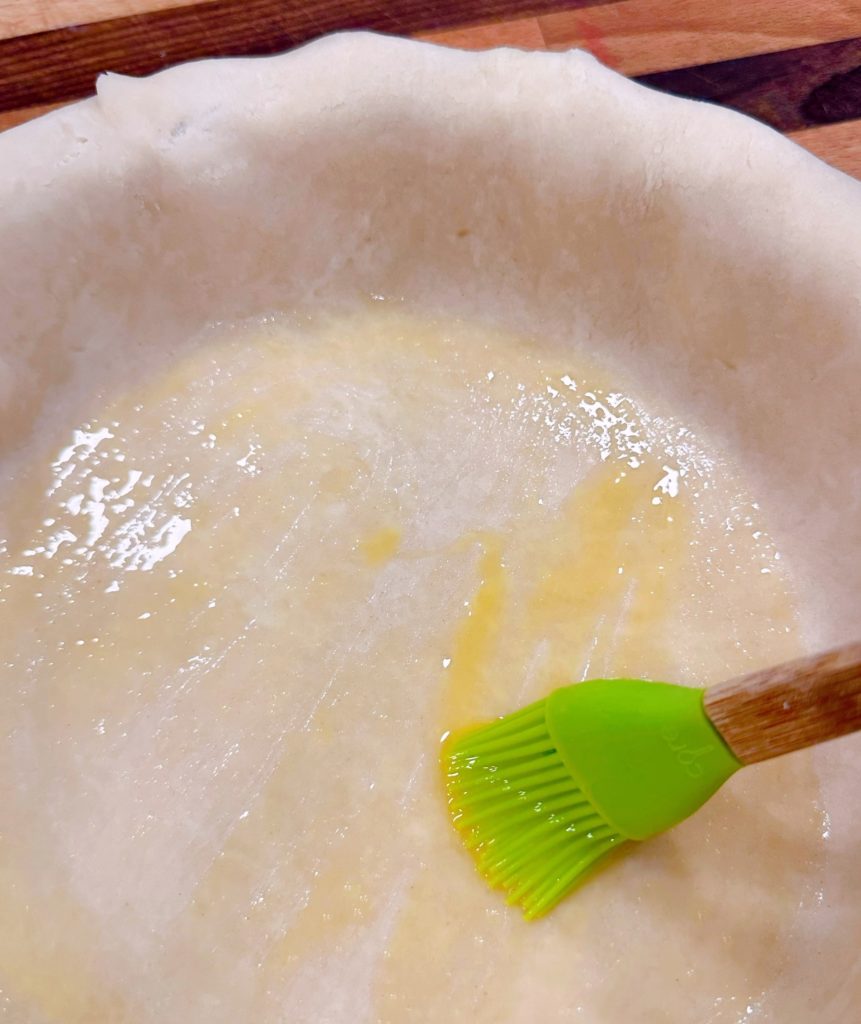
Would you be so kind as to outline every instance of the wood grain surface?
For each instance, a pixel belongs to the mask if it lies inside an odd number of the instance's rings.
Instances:
[[[849,38],[861,32],[861,0],[713,0],[707,3],[688,0],[623,0],[618,4],[599,7],[589,11],[570,10],[547,15],[537,19],[549,49],[564,49],[573,46],[600,47],[602,62],[627,75],[637,75],[781,51]]]
[[[106,20],[131,15],[145,14],[151,11],[197,4],[202,0],[0,0],[0,38],[7,38]]]
[[[531,49],[585,48],[610,67],[658,89],[729,106],[761,119],[844,171],[861,178],[861,0],[714,0],[708,4],[681,0],[272,0],[0,0],[0,130],[92,93],[97,75],[108,70],[139,76],[185,60],[213,56],[275,53],[337,29],[368,28],[470,49],[510,46]]]
[[[696,99],[707,100],[734,108],[759,119],[781,131],[797,130],[814,125],[838,122],[861,115],[861,38],[805,47],[642,76],[638,80],[655,88]]]
[[[523,0],[331,0],[314,3],[307,0],[206,0],[198,3],[76,25],[0,40],[0,111],[78,98],[92,93],[96,77],[106,69],[141,76],[176,63],[209,56],[268,55],[280,52],[335,30],[362,28],[403,35],[481,17],[497,21],[515,16],[523,7]],[[529,0],[532,11],[554,8],[554,0]],[[571,6],[585,6],[602,0],[572,0]]]
[[[800,659],[780,666],[759,671],[710,688],[704,693],[705,712],[742,764],[752,764],[842,736],[861,729],[861,643],[856,643],[819,655]]]

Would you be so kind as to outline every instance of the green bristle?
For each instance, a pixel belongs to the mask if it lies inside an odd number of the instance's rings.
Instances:
[[[615,846],[622,839],[601,816],[575,782],[555,748],[545,722],[545,700],[455,739],[445,752],[446,785],[452,817],[488,883],[505,889],[510,903],[519,904],[528,919],[546,913],[574,887],[592,864]]]

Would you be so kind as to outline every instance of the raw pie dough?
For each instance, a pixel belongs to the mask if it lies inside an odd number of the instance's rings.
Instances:
[[[703,684],[851,635],[860,592],[859,486],[858,187],[743,118],[645,93],[579,55],[463,54],[354,35],[324,41],[284,58],[191,65],[142,82],[103,79],[99,98],[0,137],[2,336],[0,504],[0,774],[4,788],[0,852],[0,1005],[10,1021],[777,1021],[848,1020],[860,992],[857,741],[742,773],[698,816],[606,870],[544,921],[528,926],[479,880],[446,820],[435,756],[442,731],[506,711],[569,679],[626,673]]]

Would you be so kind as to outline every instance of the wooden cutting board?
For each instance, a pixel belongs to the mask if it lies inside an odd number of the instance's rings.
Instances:
[[[0,128],[7,128],[92,92],[97,74],[109,70],[140,75],[186,60],[223,55],[266,54],[282,51],[333,30],[364,28],[424,38],[448,45],[477,49],[501,45],[533,49],[586,48],[608,66],[662,90],[730,106],[760,119],[848,173],[861,178],[861,0],[581,0],[263,0],[0,0]]]

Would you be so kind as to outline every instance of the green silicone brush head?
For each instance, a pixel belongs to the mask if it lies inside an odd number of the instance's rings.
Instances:
[[[520,905],[528,919],[545,913],[573,887],[589,866],[623,840],[622,835],[598,812],[572,777],[553,742],[546,726],[546,700],[456,739],[445,751],[447,791],[452,818],[488,884],[505,889],[510,903]]]
[[[590,867],[627,839],[641,840],[669,828],[696,810],[740,766],[705,715],[701,692],[673,685],[632,680],[598,680],[559,689],[548,698],[490,724],[449,739],[442,752],[451,817],[487,882],[506,891],[509,903],[520,905],[528,920],[545,914],[582,880]]]

